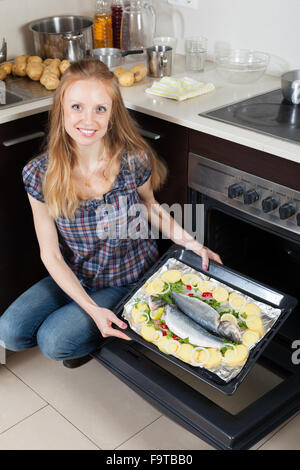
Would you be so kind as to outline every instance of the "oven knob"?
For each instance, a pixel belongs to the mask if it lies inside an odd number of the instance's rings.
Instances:
[[[279,203],[278,199],[277,198],[273,196],[270,196],[268,197],[262,201],[262,207],[264,212],[267,213],[272,211],[278,207]]]
[[[244,203],[245,205],[249,205],[255,202],[259,199],[260,196],[258,191],[254,188],[249,190],[244,193]]]
[[[287,219],[296,213],[297,208],[295,203],[293,202],[289,202],[284,204],[279,208],[280,219],[285,220],[283,219]]]
[[[238,183],[235,183],[228,187],[228,197],[231,199],[238,197],[244,193],[244,189],[243,185],[242,185]]]

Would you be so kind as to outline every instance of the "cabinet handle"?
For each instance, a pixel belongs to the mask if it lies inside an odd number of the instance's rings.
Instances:
[[[8,147],[9,147],[25,142],[32,140],[34,140],[45,136],[45,132],[41,131],[39,132],[37,132],[23,136],[15,138],[9,140],[3,141],[3,146]]]
[[[162,137],[160,135],[144,129],[140,128],[139,127],[139,131],[141,135],[141,136],[152,140],[158,140]]]

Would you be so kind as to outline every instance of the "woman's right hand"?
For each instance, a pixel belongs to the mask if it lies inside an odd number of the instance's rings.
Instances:
[[[98,307],[96,312],[93,312],[93,318],[103,337],[106,338],[112,336],[127,340],[132,340],[124,333],[112,327],[113,323],[114,324],[123,329],[127,329],[127,325],[114,314],[111,310],[104,308]]]

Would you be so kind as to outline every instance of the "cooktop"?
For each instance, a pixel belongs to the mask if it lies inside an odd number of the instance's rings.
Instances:
[[[251,130],[296,143],[300,143],[300,105],[294,105],[285,100],[280,89],[260,95],[220,108],[214,110],[207,113],[198,114],[210,118],[220,121],[231,124]]]

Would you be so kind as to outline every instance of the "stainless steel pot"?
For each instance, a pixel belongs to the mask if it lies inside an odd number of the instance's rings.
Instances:
[[[300,104],[300,70],[294,70],[283,74],[281,78],[281,86],[283,95],[286,100],[294,104]]]
[[[66,59],[72,62],[79,60],[89,55],[93,47],[93,27],[94,21],[92,18],[81,16],[57,16],[53,17],[49,17],[38,20],[30,24],[29,28],[33,33],[34,44],[35,50],[35,54],[44,58],[53,58]]]
[[[121,64],[121,59],[125,56],[132,54],[140,54],[144,52],[143,49],[123,51],[119,50],[121,49],[113,48],[96,48],[98,49],[93,49],[91,55],[106,64],[108,68],[110,68],[118,66]]]

